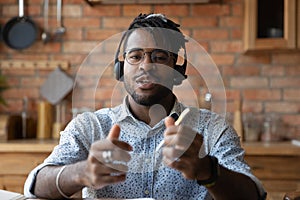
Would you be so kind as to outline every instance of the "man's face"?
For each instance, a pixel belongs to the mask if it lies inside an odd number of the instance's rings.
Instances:
[[[174,56],[154,40],[155,39],[149,32],[139,29],[132,32],[129,37],[126,44],[125,50],[124,75],[124,85],[126,90],[136,103],[147,106],[151,106],[160,102],[172,92],[173,85],[174,63]]]

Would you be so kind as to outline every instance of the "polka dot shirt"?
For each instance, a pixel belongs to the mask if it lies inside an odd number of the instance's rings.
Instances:
[[[60,141],[51,154],[45,161],[31,172],[26,181],[24,189],[24,194],[29,197],[34,197],[32,190],[35,181],[36,175],[41,168],[48,165],[65,165],[70,164],[87,159],[90,147],[92,143],[98,140],[106,138],[112,125],[119,124],[121,128],[120,139],[129,143],[133,148],[131,155],[131,161],[128,163],[129,171],[124,182],[107,186],[101,189],[97,190],[90,188],[84,188],[82,194],[84,198],[148,198],[172,200],[177,199],[201,200],[203,199],[207,200],[212,198],[206,188],[200,185],[194,180],[188,180],[184,178],[180,172],[166,166],[162,162],[161,153],[154,150],[162,140],[165,127],[163,120],[151,127],[145,123],[134,118],[129,110],[125,99],[124,103],[114,108],[106,108],[98,110],[94,112],[87,112],[79,115],[71,121],[61,134]],[[189,116],[184,122],[184,124],[191,127],[204,137],[204,144],[200,151],[203,155],[208,154],[219,159],[219,164],[229,169],[249,176],[256,184],[262,196],[264,196],[264,191],[260,183],[255,176],[252,175],[249,167],[244,160],[244,151],[240,145],[239,138],[233,128],[227,124],[225,120],[218,115],[207,110],[194,108]],[[171,113],[176,113],[179,115],[186,107],[182,104],[176,102]]]

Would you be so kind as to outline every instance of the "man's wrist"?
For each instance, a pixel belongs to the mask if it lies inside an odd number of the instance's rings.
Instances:
[[[68,165],[63,165],[65,166],[62,166],[56,176],[56,178],[55,182],[56,188],[61,196],[65,198],[66,199],[71,199],[70,197],[63,192],[60,186],[60,177],[62,173],[67,166]]]
[[[81,189],[87,186],[88,188],[89,184],[89,179],[86,175],[85,172],[87,171],[86,167],[87,163],[87,161],[80,161],[74,165],[74,169],[77,173],[74,174],[73,179],[74,184],[80,189]]]
[[[204,180],[197,180],[197,183],[200,185],[202,185],[206,187],[210,187],[214,186],[217,180],[220,175],[220,167],[218,161],[218,159],[217,158],[212,156],[208,156],[210,161],[210,165],[211,175],[208,179]]]

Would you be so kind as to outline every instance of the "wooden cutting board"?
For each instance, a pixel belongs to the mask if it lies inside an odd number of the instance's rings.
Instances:
[[[72,90],[73,86],[73,79],[68,75],[59,67],[57,67],[54,71],[50,73],[47,79],[43,85],[41,86],[40,91],[41,94],[47,101],[53,105],[55,105],[58,103]]]

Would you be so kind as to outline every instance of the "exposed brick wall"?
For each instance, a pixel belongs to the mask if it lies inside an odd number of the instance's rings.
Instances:
[[[280,52],[275,53],[269,52],[261,54],[243,54],[243,30],[244,14],[243,0],[223,0],[223,4],[204,4],[152,5],[148,4],[138,5],[99,5],[92,7],[82,0],[63,0],[63,20],[66,31],[62,41],[52,41],[44,45],[40,38],[28,49],[19,51],[8,48],[1,40],[0,45],[0,60],[67,60],[70,64],[69,74],[74,77],[80,65],[92,49],[100,42],[124,30],[135,16],[140,13],[158,12],[163,13],[180,24],[185,34],[193,38],[206,49],[220,70],[226,88],[227,102],[227,112],[233,112],[233,100],[241,97],[243,101],[242,112],[253,112],[260,116],[269,113],[276,113],[284,123],[294,127],[300,127],[300,52]],[[1,107],[2,112],[19,113],[22,108],[22,97],[26,95],[30,100],[32,113],[36,110],[36,103],[41,97],[39,90],[51,70],[16,70],[1,70],[7,76],[10,87],[3,95],[8,103],[8,107]],[[94,71],[98,69],[94,67],[85,71],[89,76],[80,84],[82,91],[75,97],[84,99],[76,106],[93,105],[93,101],[89,102],[89,98],[95,98],[95,107],[110,106],[112,102],[110,98],[117,83],[112,77],[113,69],[107,69],[101,79],[96,94],[90,86],[98,81]],[[42,31],[43,23],[43,0],[25,0],[25,14],[30,16],[39,25],[39,37]],[[18,15],[18,0],[0,0],[0,22],[2,26],[11,18]],[[50,32],[54,33],[56,26],[56,1],[50,0],[49,17]],[[197,95],[203,82],[194,77],[193,69],[187,69],[193,86]],[[121,98],[122,93],[115,93],[116,100]],[[112,54],[115,49],[111,49]]]

